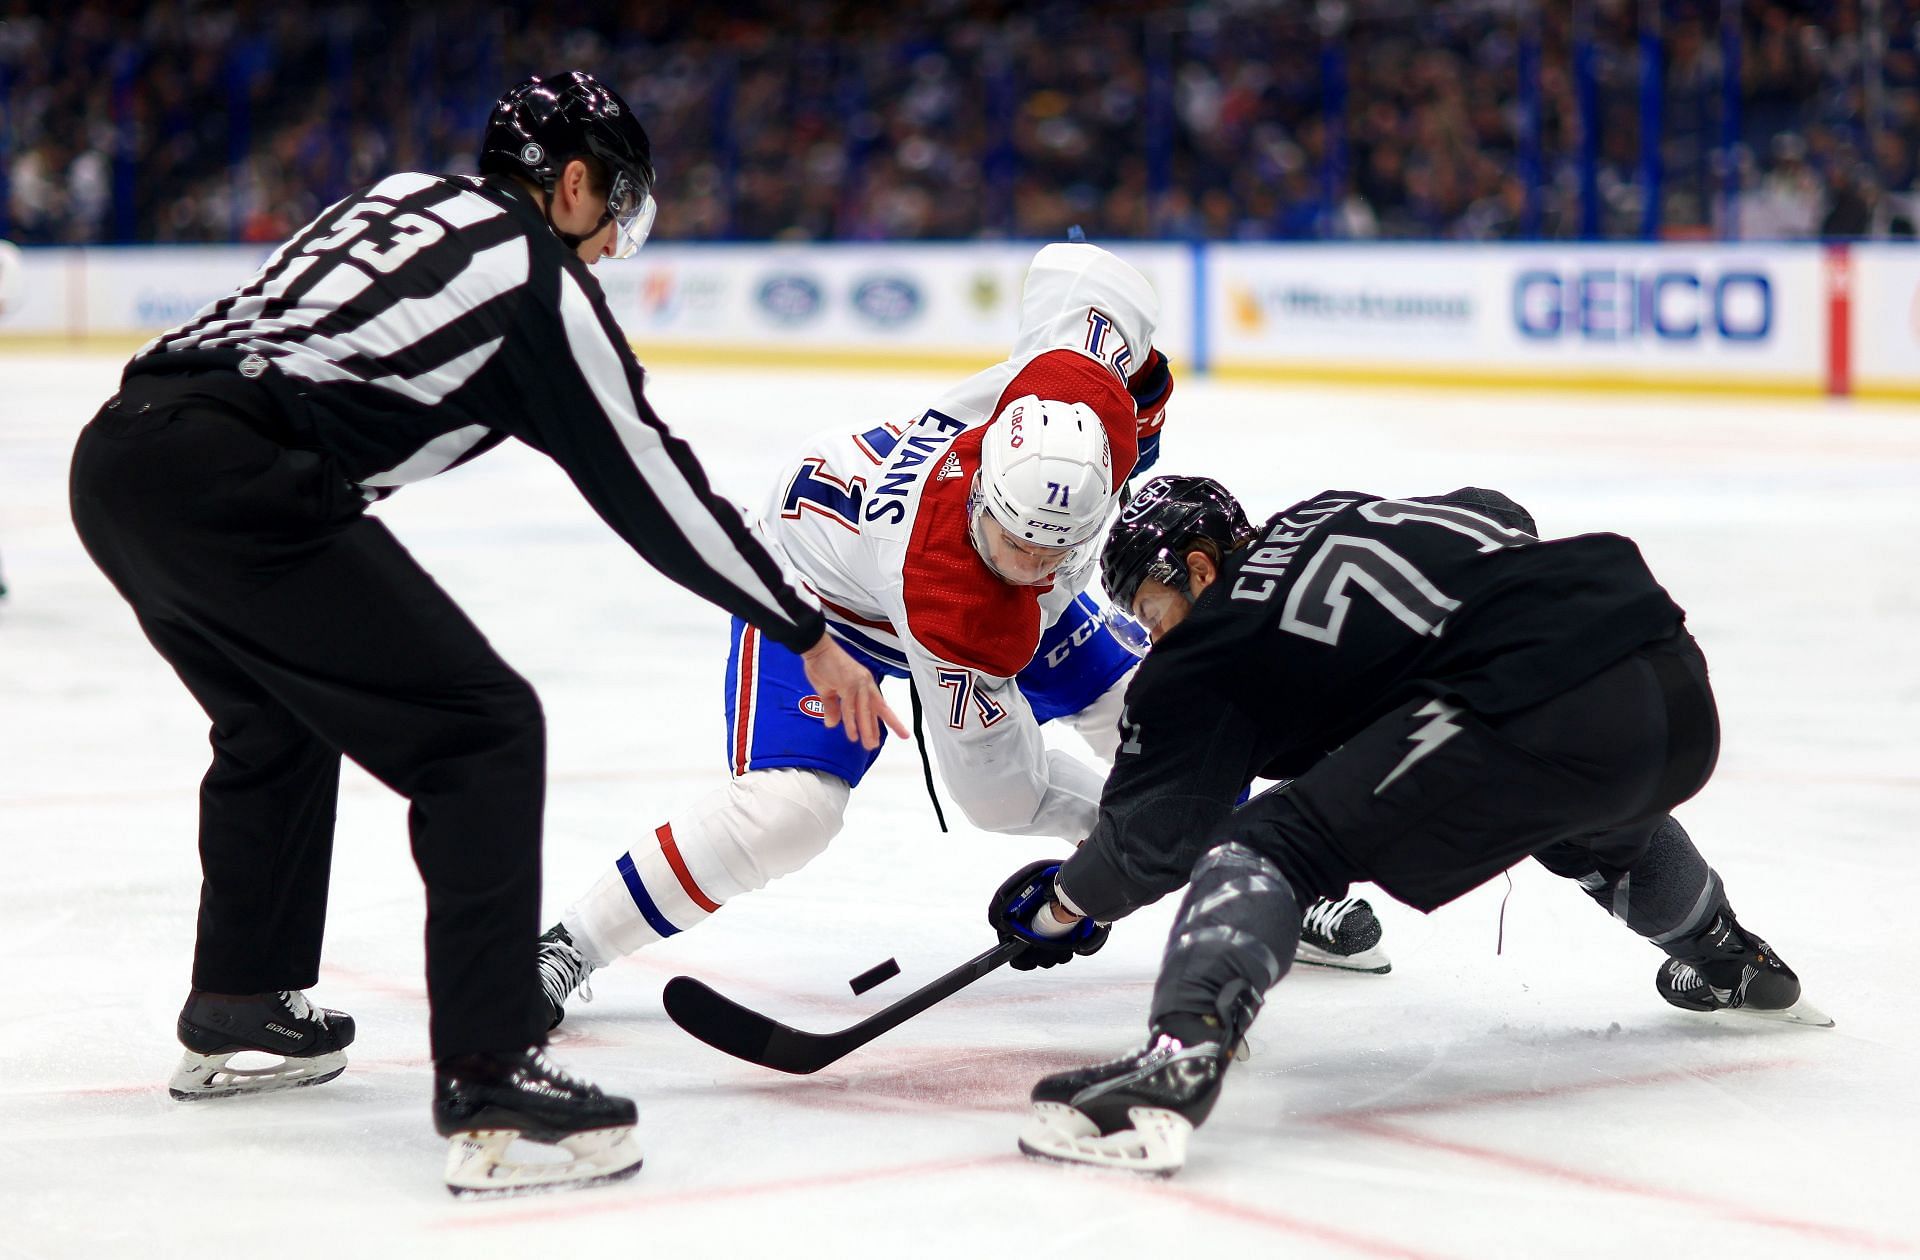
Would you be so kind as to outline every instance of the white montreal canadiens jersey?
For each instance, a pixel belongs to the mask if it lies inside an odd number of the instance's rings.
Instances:
[[[1010,400],[1027,395],[1088,404],[1108,430],[1116,491],[1137,459],[1136,413],[1125,379],[1147,359],[1157,319],[1157,299],[1142,275],[1106,251],[1085,244],[1060,244],[1039,251],[1023,289],[1022,326],[1012,357],[951,389],[919,415],[811,438],[778,482],[759,528],[820,599],[831,631],[877,663],[911,678],[929,718],[926,733],[948,790],[973,823],[988,830],[1082,838],[1092,829],[1102,777],[1064,753],[1049,753],[1014,676],[1031,661],[1042,635],[1084,587],[1093,566],[1046,589],[1010,586],[988,571],[969,542],[966,504],[986,426]]]

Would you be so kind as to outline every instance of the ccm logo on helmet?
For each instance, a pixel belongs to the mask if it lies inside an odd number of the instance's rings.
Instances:
[[[814,718],[824,720],[826,713],[825,701],[818,695],[811,694],[802,698],[798,704],[798,708],[804,713]]]

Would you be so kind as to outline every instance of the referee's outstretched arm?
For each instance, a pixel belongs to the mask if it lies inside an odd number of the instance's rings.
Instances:
[[[558,277],[557,316],[567,353],[557,356],[547,406],[526,417],[536,429],[525,436],[558,461],[600,515],[638,551],[671,579],[760,628],[768,637],[799,653],[818,642],[826,625],[817,604],[751,530],[735,505],[715,493],[691,448],[667,429],[643,394],[643,375],[595,284],[583,284],[566,268]]]

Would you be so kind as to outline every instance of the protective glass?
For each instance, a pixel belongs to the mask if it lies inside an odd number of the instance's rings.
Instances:
[[[623,171],[615,175],[608,197],[607,212],[617,226],[618,244],[612,255],[616,259],[630,258],[647,239],[657,214],[657,205],[650,192],[629,174]]]

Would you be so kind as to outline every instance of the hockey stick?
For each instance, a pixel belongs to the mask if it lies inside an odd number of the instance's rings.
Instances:
[[[663,990],[663,1003],[668,1016],[687,1033],[724,1053],[778,1071],[802,1075],[817,1072],[993,971],[1027,948],[1027,942],[1015,940],[999,944],[845,1030],[831,1033],[814,1033],[795,1029],[745,1007],[690,976],[673,976]]]

